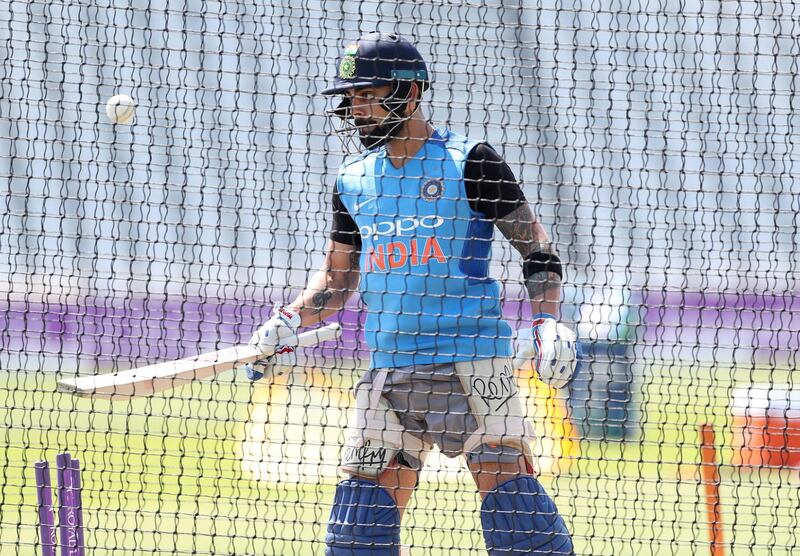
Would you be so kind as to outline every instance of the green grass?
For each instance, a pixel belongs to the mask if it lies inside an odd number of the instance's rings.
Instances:
[[[166,397],[110,404],[56,393],[54,375],[4,371],[0,376],[0,544],[1,554],[37,554],[37,540],[33,462],[45,458],[53,462],[57,453],[68,450],[82,461],[87,542],[93,555],[176,554],[320,554],[334,481],[311,479],[308,484],[255,481],[241,469],[241,442],[252,391],[249,383],[197,384]],[[628,442],[583,442],[568,471],[542,477],[570,524],[579,554],[709,554],[705,510],[697,473],[697,423],[708,421],[716,424],[720,443],[729,447],[731,439],[727,404],[732,387],[741,384],[715,370],[668,368],[649,371],[638,400],[644,425],[639,438]],[[731,554],[791,554],[800,552],[800,491],[795,471],[748,471],[730,465],[731,448],[723,449],[722,490],[726,540]],[[477,512],[478,498],[469,482],[422,482],[407,514],[403,539],[413,554],[485,554]],[[741,381],[788,380],[788,376],[747,374]],[[307,411],[300,405],[292,411]]]

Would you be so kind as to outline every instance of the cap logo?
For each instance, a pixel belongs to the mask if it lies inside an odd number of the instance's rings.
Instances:
[[[348,55],[341,60],[339,67],[339,77],[342,79],[352,79],[355,75],[356,65],[356,61],[354,56]]]
[[[356,66],[356,58],[358,51],[359,43],[352,43],[345,48],[343,57],[339,65],[339,79],[350,79],[355,76]]]

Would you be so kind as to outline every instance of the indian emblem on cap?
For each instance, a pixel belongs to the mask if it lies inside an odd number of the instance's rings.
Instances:
[[[355,76],[356,68],[356,58],[358,51],[358,44],[354,43],[345,48],[344,56],[341,61],[339,67],[339,79],[350,79]]]
[[[425,181],[421,188],[421,195],[424,200],[429,201],[433,201],[441,198],[444,190],[444,187],[442,178],[432,178],[426,181]]]
[[[356,68],[355,57],[351,56],[345,56],[342,60],[339,67],[339,77],[342,79],[350,79],[354,77]]]

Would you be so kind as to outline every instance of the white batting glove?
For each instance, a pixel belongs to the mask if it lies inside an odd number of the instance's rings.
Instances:
[[[286,340],[295,337],[297,330],[300,326],[301,322],[301,318],[299,314],[285,307],[278,306],[275,310],[271,318],[254,332],[250,341],[250,345],[260,350],[264,355],[268,357],[274,354],[279,347],[287,343]]]
[[[250,364],[245,364],[245,371],[248,378],[253,381],[261,380],[266,377],[269,380],[282,376],[291,372],[297,365],[297,353],[295,347],[289,346],[278,346],[274,354],[270,356]]]
[[[513,362],[515,369],[529,369],[534,366],[541,381],[555,388],[563,388],[568,385],[580,367],[581,350],[575,332],[568,327],[560,323],[551,315],[543,313],[534,317],[532,328],[520,330],[515,341],[515,357]]]

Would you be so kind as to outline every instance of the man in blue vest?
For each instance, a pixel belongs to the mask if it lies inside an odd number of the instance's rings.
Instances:
[[[421,113],[421,98],[431,82],[426,65],[416,48],[398,35],[370,33],[345,48],[333,86],[322,94],[343,96],[333,114],[348,145],[361,144],[361,153],[347,158],[340,168],[332,199],[333,225],[324,266],[309,282],[302,294],[256,331],[251,342],[269,356],[302,326],[312,325],[342,309],[349,296],[358,289],[367,311],[365,334],[371,353],[370,367],[355,387],[356,406],[339,467],[347,476],[337,487],[326,535],[326,555],[394,555],[399,553],[400,524],[427,454],[435,444],[448,457],[464,456],[482,498],[481,519],[487,549],[492,556],[573,554],[571,536],[555,505],[536,478],[529,447],[532,429],[523,412],[513,371],[510,326],[501,319],[500,286],[488,274],[495,226],[523,256],[522,271],[534,310],[535,364],[541,376],[570,376],[576,364],[575,333],[558,321],[562,265],[541,224],[536,220],[510,168],[489,145],[431,125]],[[274,356],[247,371],[253,380],[274,372]]]

